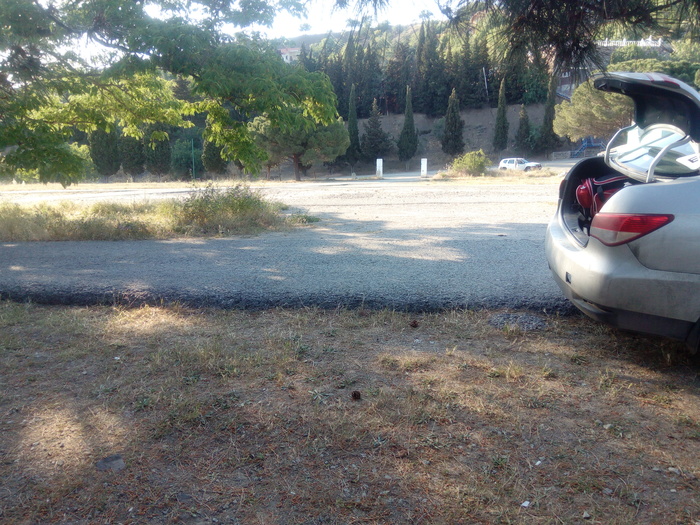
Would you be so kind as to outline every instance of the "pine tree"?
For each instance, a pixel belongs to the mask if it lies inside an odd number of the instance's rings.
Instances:
[[[459,101],[455,89],[453,89],[448,101],[448,106],[445,118],[445,127],[442,141],[442,151],[450,155],[456,155],[463,152],[465,144],[463,138],[463,133],[464,121],[461,119],[459,111]]]
[[[523,103],[520,108],[519,119],[519,124],[515,139],[516,150],[522,154],[526,154],[530,152],[531,148],[531,128],[529,120],[529,116]]]
[[[383,131],[381,127],[381,121],[379,109],[375,98],[372,105],[372,109],[370,117],[364,127],[364,132],[361,138],[361,150],[364,157],[367,161],[372,161],[383,156],[391,150],[393,144],[389,134]]]
[[[350,93],[348,104],[348,118],[347,122],[350,144],[344,156],[344,158],[350,165],[352,169],[362,155],[360,145],[359,131],[358,124],[356,106],[355,85],[351,84]]]
[[[508,136],[509,124],[507,118],[507,109],[505,92],[506,90],[506,83],[505,78],[501,82],[499,91],[498,102],[498,106],[495,125],[495,129],[493,141],[493,147],[496,152],[499,152],[507,148],[508,144]]]
[[[398,154],[399,160],[407,163],[416,153],[418,145],[418,138],[417,131],[415,126],[412,105],[412,99],[410,86],[406,86],[406,99],[403,126],[399,136],[398,144]]]
[[[90,155],[97,171],[101,176],[106,177],[113,175],[119,170],[120,162],[118,147],[118,135],[116,130],[113,126],[109,131],[98,129],[90,133],[88,138]]]

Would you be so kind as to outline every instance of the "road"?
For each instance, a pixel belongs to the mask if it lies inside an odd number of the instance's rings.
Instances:
[[[193,306],[260,308],[275,306],[380,307],[419,311],[447,308],[518,308],[555,310],[568,309],[547,268],[543,250],[545,228],[556,207],[557,180],[536,184],[470,184],[436,183],[409,177],[390,177],[383,181],[330,181],[266,186],[261,191],[301,212],[321,218],[315,225],[290,232],[266,234],[254,237],[156,241],[16,243],[0,243],[0,297],[63,304],[178,302]]]

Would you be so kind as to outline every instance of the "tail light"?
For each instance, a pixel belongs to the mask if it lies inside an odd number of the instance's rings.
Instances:
[[[626,214],[604,213],[602,212],[595,215],[591,224],[590,231],[590,235],[608,246],[616,246],[628,243],[652,232],[668,224],[673,221],[674,215],[656,214]]]

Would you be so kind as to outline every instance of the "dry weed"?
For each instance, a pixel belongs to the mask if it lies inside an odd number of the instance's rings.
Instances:
[[[698,443],[700,439],[699,372],[676,343],[619,333],[580,318],[547,318],[547,329],[537,332],[499,330],[488,323],[493,312],[454,311],[421,315],[384,311],[267,310],[253,312],[144,307],[139,309],[52,307],[0,302],[0,477],[0,518],[5,523],[147,523],[334,524],[584,523],[696,523],[700,518]]]

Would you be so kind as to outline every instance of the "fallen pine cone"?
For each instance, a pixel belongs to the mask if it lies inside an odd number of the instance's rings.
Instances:
[[[351,397],[354,401],[358,401],[361,400],[361,393],[358,391],[356,390],[351,393]]]
[[[411,327],[416,328],[420,325],[419,324],[417,320],[413,320],[409,323]]]

